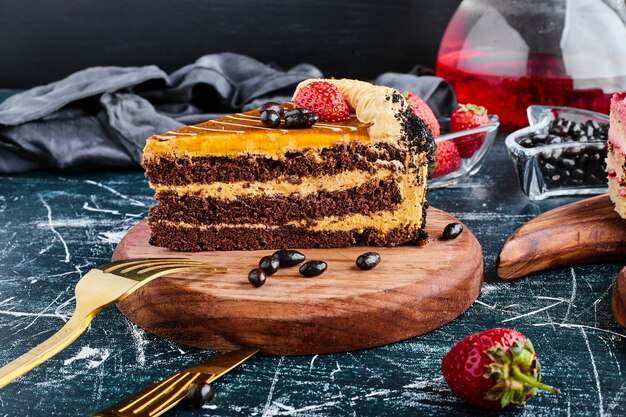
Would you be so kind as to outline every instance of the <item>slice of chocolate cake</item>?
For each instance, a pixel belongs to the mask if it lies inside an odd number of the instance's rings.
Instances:
[[[336,122],[319,122],[308,128],[288,129],[282,124],[275,128],[265,126],[260,120],[258,110],[230,115],[219,119],[150,137],[145,147],[143,163],[157,202],[149,214],[152,244],[180,251],[274,249],[279,248],[323,248],[356,245],[392,246],[404,243],[425,244],[426,183],[429,166],[434,156],[434,142],[430,132],[397,90],[354,80],[322,80],[337,86],[353,113],[347,120]],[[293,109],[293,103],[284,103],[284,109]],[[313,80],[307,80],[299,85],[298,90]]]
[[[615,210],[622,217],[626,219],[626,92],[614,94],[611,101],[610,126],[608,136],[608,149],[607,166],[609,195],[612,201],[615,205]]]

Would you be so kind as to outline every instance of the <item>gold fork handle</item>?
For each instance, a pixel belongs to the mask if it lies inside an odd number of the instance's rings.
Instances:
[[[86,314],[77,310],[60,330],[42,343],[11,362],[0,368],[0,389],[61,351],[82,334],[95,315],[96,314]]]

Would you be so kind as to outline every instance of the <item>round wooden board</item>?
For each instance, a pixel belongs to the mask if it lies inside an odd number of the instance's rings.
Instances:
[[[147,284],[117,305],[124,315],[140,327],[159,336],[187,345],[221,351],[243,346],[258,347],[264,354],[287,355],[305,355],[347,351],[383,345],[407,339],[435,329],[459,316],[475,301],[481,289],[483,277],[483,257],[481,247],[474,235],[466,228],[457,239],[444,241],[439,239],[445,225],[458,220],[443,211],[429,208],[427,230],[431,238],[426,246],[402,246],[390,248],[354,247],[330,249],[300,249],[310,259],[319,259],[328,262],[327,272],[315,278],[302,278],[297,267],[281,269],[260,288],[252,287],[247,280],[248,271],[257,266],[260,257],[273,253],[274,250],[225,252],[175,252],[148,245],[149,229],[145,219],[130,230],[115,249],[113,260],[154,257],[185,257],[227,267],[229,272],[221,274],[184,273],[160,278]],[[372,271],[361,271],[354,266],[357,256],[372,249],[380,253],[382,261]]]

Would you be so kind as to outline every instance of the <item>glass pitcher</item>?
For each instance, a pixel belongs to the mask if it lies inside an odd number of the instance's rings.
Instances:
[[[611,93],[626,90],[626,1],[619,0],[464,0],[450,22],[443,37],[437,59],[436,74],[450,82],[455,89],[459,102],[483,105],[492,113],[498,114],[503,128],[510,130],[528,125],[525,110],[531,103],[575,107],[608,113]]]

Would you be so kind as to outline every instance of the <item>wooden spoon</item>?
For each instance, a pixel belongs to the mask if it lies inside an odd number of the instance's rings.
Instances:
[[[560,207],[541,214],[520,227],[505,243],[497,259],[497,275],[504,280],[517,279],[540,271],[580,264],[613,261],[626,259],[626,221],[615,212],[608,195],[604,194]]]

